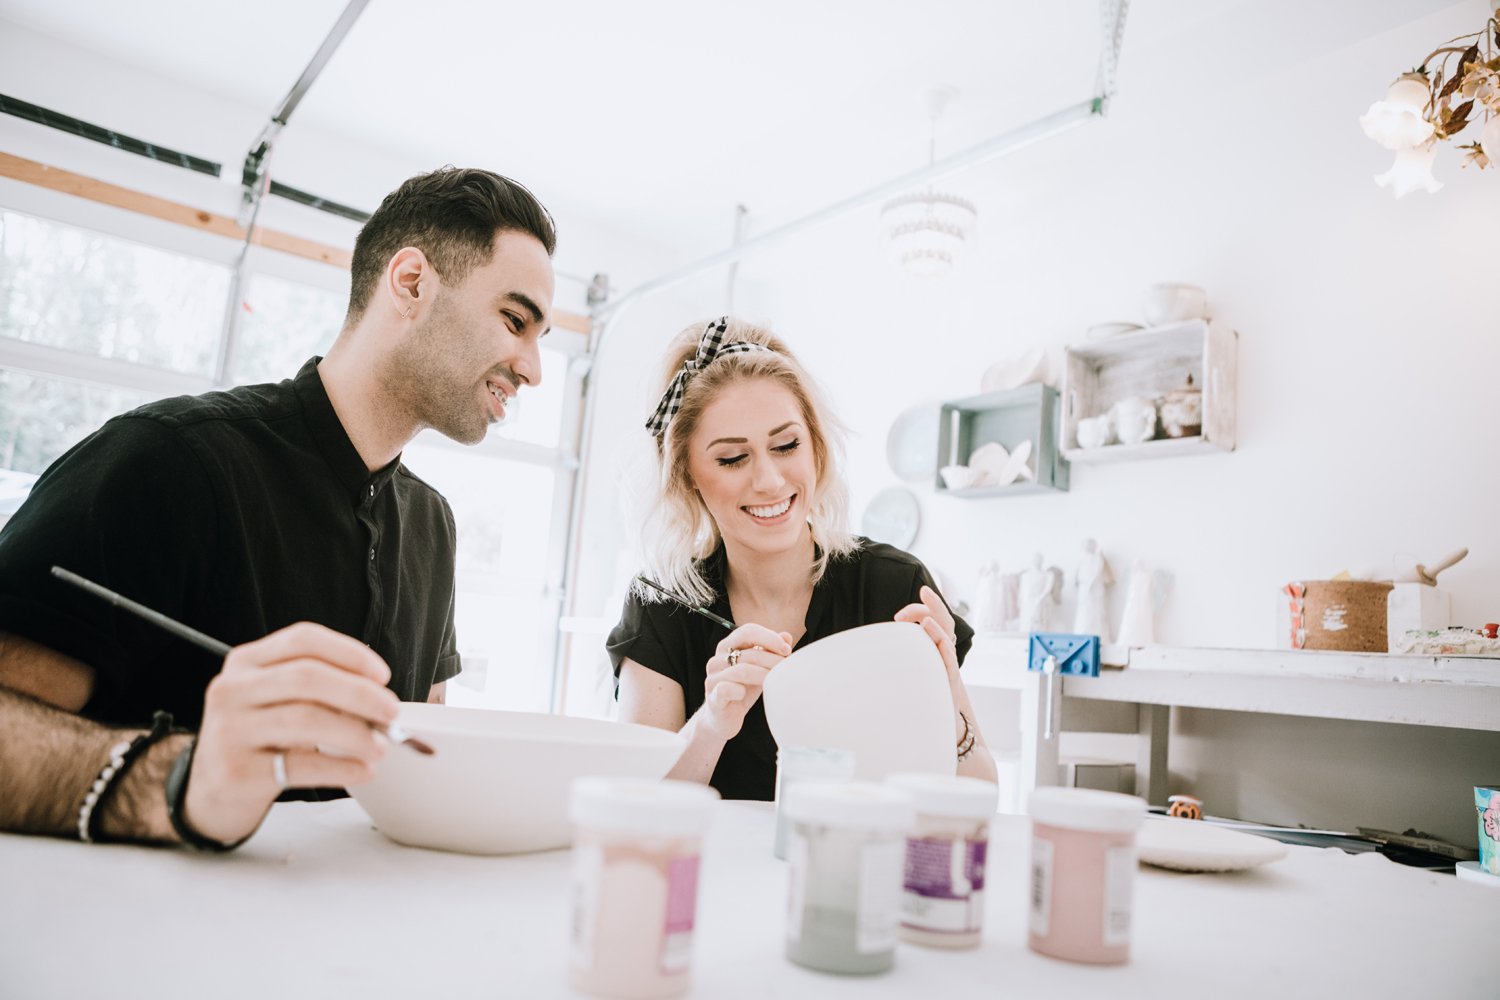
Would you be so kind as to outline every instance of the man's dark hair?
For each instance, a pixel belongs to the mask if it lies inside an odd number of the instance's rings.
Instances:
[[[448,167],[408,179],[384,199],[356,237],[351,266],[351,293],[347,323],[362,317],[390,259],[405,246],[420,248],[446,286],[461,285],[472,269],[491,260],[499,231],[515,231],[535,236],[550,256],[555,252],[556,238],[552,217],[533,195],[520,183],[487,170]]]

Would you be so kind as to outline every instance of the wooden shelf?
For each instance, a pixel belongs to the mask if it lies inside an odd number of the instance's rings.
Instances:
[[[987,443],[996,442],[1012,453],[1023,440],[1032,444],[1032,456],[1028,463],[1035,473],[1035,481],[1022,480],[1003,486],[987,486],[948,490],[939,471],[934,479],[937,494],[969,499],[1061,492],[1069,488],[1069,465],[1058,452],[1058,434],[1061,415],[1061,397],[1057,391],[1041,383],[1033,383],[1016,389],[973,396],[944,403],[940,412],[938,453],[943,464],[955,453],[960,464],[967,464],[974,450]],[[956,444],[952,439],[954,413],[958,415],[958,438]]]
[[[1115,444],[1094,449],[1064,448],[1061,454],[1071,463],[1094,464],[1206,454],[1221,454],[1226,450],[1206,440],[1201,435],[1181,438],[1166,438],[1149,441],[1136,445]]]
[[[1236,446],[1237,334],[1224,325],[1200,319],[1157,327],[1068,348],[1065,353],[1065,379],[1062,392],[1063,412],[1059,442],[1064,456],[1069,462],[1099,463],[1181,456],[1233,450]],[[1087,450],[1077,448],[1077,421],[1106,413],[1122,398],[1145,397],[1160,401],[1170,391],[1183,385],[1189,375],[1202,391],[1203,417],[1202,434],[1191,438],[1170,439],[1157,427],[1161,436],[1137,445],[1113,445]]]

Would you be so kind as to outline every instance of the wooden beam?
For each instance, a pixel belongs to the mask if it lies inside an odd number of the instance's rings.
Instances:
[[[238,241],[245,239],[245,230],[231,218],[121,187],[34,161],[0,152],[0,175],[41,187],[197,229]],[[352,257],[350,251],[258,226],[256,245],[349,270]],[[589,317],[560,310],[553,313],[553,322],[556,327],[586,334],[592,329]]]

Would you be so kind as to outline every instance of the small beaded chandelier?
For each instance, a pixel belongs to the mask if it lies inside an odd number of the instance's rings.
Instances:
[[[973,242],[977,225],[977,210],[971,202],[955,195],[937,192],[930,187],[925,191],[902,194],[885,203],[881,210],[881,226],[892,259],[903,271],[916,276],[935,276],[949,271]],[[942,88],[931,95],[932,132],[929,145],[929,164],[935,161],[935,140],[937,120],[954,92]]]

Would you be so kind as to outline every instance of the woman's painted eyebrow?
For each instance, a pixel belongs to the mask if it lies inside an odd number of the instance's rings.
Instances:
[[[747,444],[749,439],[744,437],[721,437],[708,443],[706,448],[710,448],[720,443],[741,444]],[[794,420],[783,424],[773,429],[768,433],[768,437],[774,436],[794,426],[800,426],[799,422]]]

